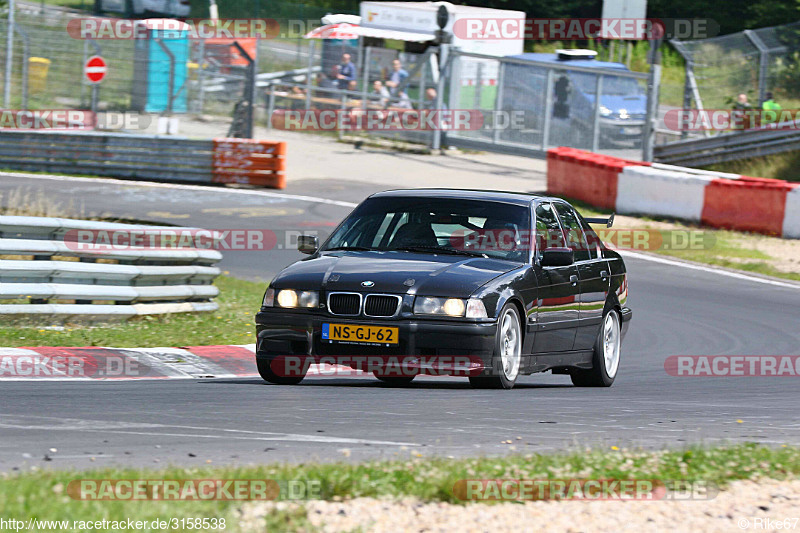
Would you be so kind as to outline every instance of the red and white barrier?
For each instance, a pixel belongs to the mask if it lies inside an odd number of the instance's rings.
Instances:
[[[794,187],[787,195],[783,226],[783,237],[792,238],[800,239],[800,187]]]
[[[622,214],[640,214],[671,217],[700,222],[709,226],[781,236],[788,238],[800,238],[800,184],[772,179],[751,177],[654,163],[637,162],[565,147],[548,150],[548,193],[582,201],[598,207],[614,210]]]
[[[661,170],[645,166],[626,166],[619,175],[615,208],[621,213],[638,213],[683,219],[700,222],[704,203],[704,189],[713,178],[678,172]],[[670,199],[666,203],[663,199]]]

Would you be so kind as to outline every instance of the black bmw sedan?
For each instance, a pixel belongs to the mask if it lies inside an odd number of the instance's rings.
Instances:
[[[345,219],[321,246],[315,237],[300,236],[297,248],[310,256],[282,270],[269,285],[256,318],[257,336],[256,359],[260,375],[275,384],[299,384],[313,364],[371,372],[379,379],[394,385],[407,384],[419,374],[466,376],[475,388],[512,388],[519,376],[549,370],[556,374],[568,374],[576,386],[611,387],[619,371],[621,344],[633,312],[627,307],[627,273],[621,255],[605,246],[586,220],[569,203],[557,198],[507,192],[429,189],[387,191],[370,196]]]

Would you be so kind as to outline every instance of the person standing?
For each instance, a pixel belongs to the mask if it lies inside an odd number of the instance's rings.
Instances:
[[[338,67],[338,73],[336,77],[338,81],[338,87],[341,89],[346,89],[350,81],[356,81],[356,68],[354,64],[351,60],[351,55],[347,53],[342,55],[342,62]]]
[[[385,84],[393,95],[397,93],[398,87],[400,87],[407,78],[409,74],[403,67],[399,59],[395,59],[392,63],[393,70]]]
[[[772,92],[766,92],[765,96],[766,98],[762,105],[763,110],[779,111],[783,108],[779,104],[774,101],[773,94]]]

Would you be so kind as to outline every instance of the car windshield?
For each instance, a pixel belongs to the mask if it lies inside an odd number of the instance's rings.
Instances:
[[[357,208],[331,236],[322,251],[347,250],[407,251],[417,253],[434,253],[497,258],[518,261],[527,261],[529,246],[528,240],[530,220],[528,207],[490,201],[438,198],[381,197],[368,199]]]
[[[611,96],[646,96],[645,88],[635,79],[626,77],[607,75],[603,75],[602,82],[601,94]],[[577,82],[583,92],[590,95],[594,95],[596,87],[596,77],[584,75],[580,77],[576,77]]]

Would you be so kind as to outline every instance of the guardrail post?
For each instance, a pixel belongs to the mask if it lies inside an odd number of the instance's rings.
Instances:
[[[99,93],[99,83],[95,83],[91,85],[91,108],[93,124],[93,129],[97,129],[97,112]],[[94,39],[89,39],[88,42],[90,44],[94,47],[97,56],[102,56],[102,50],[98,43]]]
[[[245,99],[248,103],[247,116],[245,127],[245,138],[253,138],[254,105],[255,93],[255,58],[251,57],[237,41],[234,41],[234,45],[242,56],[248,61],[247,76],[247,82],[245,93]]]
[[[599,74],[596,76],[595,93],[595,100],[593,114],[592,143],[592,151],[596,153],[599,147],[600,115],[600,103],[602,91],[602,87],[603,75]]]
[[[651,46],[649,53],[650,70],[648,78],[647,99],[647,107],[646,120],[643,129],[642,156],[642,160],[648,162],[653,160],[653,147],[655,135],[655,124],[657,115],[659,95],[659,90],[661,78],[661,68],[659,54],[659,48],[663,39],[658,38],[650,42]]]
[[[440,45],[440,71],[437,86],[436,109],[442,110],[444,102],[444,90],[446,81],[449,77],[448,73],[450,72],[452,55],[449,54],[450,43],[442,42]],[[440,119],[433,133],[432,146],[432,150],[438,150],[441,148],[442,132],[442,123]]]
[[[766,99],[768,66],[769,56],[769,49],[757,34],[751,30],[744,30],[743,33],[754,45],[759,50],[759,66],[758,89],[759,90],[758,103],[760,107]]]
[[[4,107],[9,109],[10,105],[11,79],[12,75],[13,48],[13,44],[15,5],[14,0],[9,0],[8,5],[8,14],[7,31],[6,48],[5,69],[4,92]]]
[[[17,32],[22,36],[23,42],[23,53],[22,76],[22,98],[21,109],[28,109],[28,68],[30,41],[28,34],[18,24],[14,23],[14,26]]]
[[[316,42],[313,38],[309,44],[309,53],[307,75],[307,85],[305,105],[305,111],[308,112],[311,107],[311,97],[312,99],[311,91],[310,78],[312,73],[314,60],[315,48]]]
[[[549,135],[552,111],[552,96],[554,85],[554,70],[548,67],[547,74],[545,96],[544,117],[544,121],[542,135],[541,150],[546,152],[549,142]]]
[[[497,121],[503,105],[502,99],[503,91],[503,86],[505,74],[505,63],[501,61],[499,63],[497,83],[496,82],[497,92],[495,98],[495,104],[494,109],[495,115],[493,118],[493,143],[498,143],[500,135],[500,130],[497,126]],[[506,126],[511,126],[511,117],[507,117]]]
[[[267,116],[267,123],[266,125],[267,129],[272,129],[271,121],[275,108],[275,101],[274,86],[270,81],[265,89],[269,91],[268,103]]]

